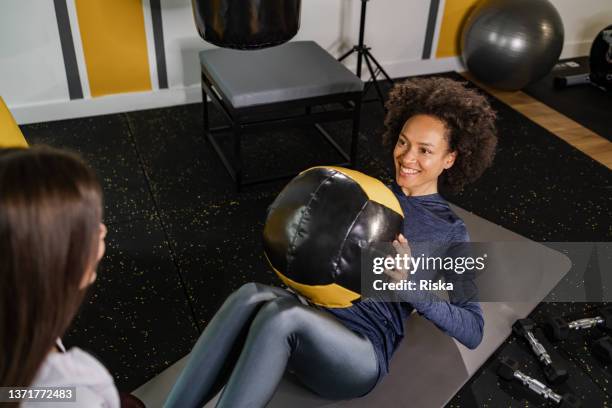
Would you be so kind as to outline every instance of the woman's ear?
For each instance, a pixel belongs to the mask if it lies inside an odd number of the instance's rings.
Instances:
[[[97,266],[104,254],[106,249],[105,240],[107,233],[107,228],[104,223],[100,223],[98,241],[96,251],[96,256],[95,260],[85,273],[81,282],[80,288],[83,289],[94,283],[97,277]]]
[[[449,152],[444,159],[444,169],[448,169],[453,166],[457,156],[457,152],[455,151],[451,152]]]
[[[100,261],[101,260],[105,253],[106,248],[105,239],[108,231],[106,226],[104,223],[100,223],[100,233],[98,246],[97,257],[96,261]]]
[[[97,277],[97,273],[95,267],[93,268],[88,268],[88,269],[83,276],[81,282],[79,286],[80,289],[85,289],[89,286],[94,283]]]

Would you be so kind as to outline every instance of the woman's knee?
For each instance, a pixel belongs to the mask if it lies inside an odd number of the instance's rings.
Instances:
[[[293,297],[280,297],[266,303],[258,313],[252,327],[253,331],[260,331],[264,333],[272,333],[279,338],[285,337],[293,333],[303,326],[303,322],[305,321],[307,312],[302,304],[298,300]]]
[[[235,291],[234,290],[233,295],[235,295],[238,297],[245,297],[247,298],[257,293],[258,291],[258,286],[259,284],[255,282],[249,282],[244,284],[239,288]]]
[[[282,295],[282,289],[276,288],[254,282],[251,282],[244,284],[229,296],[233,301],[237,301],[246,304],[258,303],[268,301],[275,299]]]

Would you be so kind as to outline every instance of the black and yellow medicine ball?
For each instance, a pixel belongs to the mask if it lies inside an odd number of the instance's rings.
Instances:
[[[315,167],[301,173],[286,186],[270,206],[263,234],[264,248],[268,262],[284,283],[316,304],[334,308],[349,307],[360,298],[362,251],[370,247],[372,243],[391,242],[401,231],[403,216],[400,204],[394,194],[380,181],[356,171],[338,167]]]

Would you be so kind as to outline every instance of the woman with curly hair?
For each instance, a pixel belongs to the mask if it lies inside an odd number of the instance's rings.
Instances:
[[[407,196],[419,196],[438,192],[438,185],[453,192],[460,192],[465,185],[477,180],[492,163],[497,142],[495,124],[495,113],[489,105],[485,97],[461,83],[450,79],[433,77],[426,79],[414,79],[398,85],[392,90],[386,105],[388,111],[385,121],[386,131],[382,137],[386,144],[395,144],[394,159],[396,171],[396,182]],[[407,148],[412,146],[413,142],[417,142],[419,148],[414,151],[414,155],[406,156]],[[416,166],[401,166],[404,161],[416,164]]]
[[[245,284],[227,299],[198,340],[186,366],[166,401],[166,407],[200,407],[223,389],[216,407],[264,407],[271,398],[287,367],[307,387],[324,398],[339,399],[355,398],[368,394],[388,371],[391,358],[404,336],[404,322],[414,310],[434,323],[437,327],[472,350],[482,341],[484,321],[473,281],[466,281],[459,292],[449,291],[449,301],[436,298],[430,293],[419,294],[417,298],[405,292],[400,293],[398,301],[380,301],[365,299],[347,308],[325,308],[305,303],[288,291],[254,283]],[[467,229],[438,192],[439,185],[457,191],[478,178],[492,162],[496,145],[495,114],[484,97],[459,82],[442,78],[412,79],[394,87],[387,103],[385,141],[394,144],[395,181],[392,187],[406,215],[402,232],[394,244],[398,252],[408,253],[411,246],[426,242],[449,246],[469,240]],[[386,271],[391,280],[404,279],[406,271]]]

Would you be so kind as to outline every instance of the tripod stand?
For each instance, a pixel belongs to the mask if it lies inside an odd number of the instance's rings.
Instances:
[[[347,52],[338,59],[340,62],[355,52],[357,53],[357,64],[356,75],[361,79],[362,60],[364,60],[369,71],[370,75],[370,79],[364,90],[364,94],[366,94],[371,84],[373,84],[380,100],[384,108],[384,98],[381,90],[376,80],[377,76],[382,73],[388,82],[392,85],[393,81],[387,73],[370,52],[371,47],[367,47],[364,43],[365,20],[366,16],[366,8],[368,0],[361,0],[361,9],[359,33],[359,41],[357,45],[354,45],[352,49]],[[374,71],[372,63],[376,66],[377,70]]]

